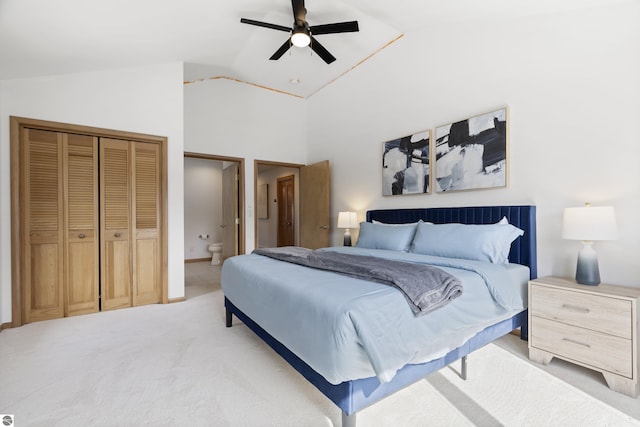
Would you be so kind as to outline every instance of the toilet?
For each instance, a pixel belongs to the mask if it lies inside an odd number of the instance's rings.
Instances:
[[[222,262],[221,261],[222,243],[212,243],[208,246],[208,250],[212,253],[211,264],[212,265],[218,265]]]

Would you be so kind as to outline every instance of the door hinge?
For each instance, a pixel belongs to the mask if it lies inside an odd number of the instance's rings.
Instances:
[[[236,218],[235,220],[235,224],[238,225],[240,225],[240,218]]]

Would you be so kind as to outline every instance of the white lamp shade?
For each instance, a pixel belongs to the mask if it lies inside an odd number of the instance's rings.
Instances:
[[[356,212],[339,212],[337,226],[339,228],[358,228],[359,224],[357,220],[357,216]]]
[[[565,239],[588,241],[605,240],[616,240],[618,236],[614,208],[612,207],[598,207],[587,206],[583,207],[564,208],[562,236]]]

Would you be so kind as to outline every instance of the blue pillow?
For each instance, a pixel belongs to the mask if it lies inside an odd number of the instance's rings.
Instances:
[[[445,257],[485,261],[497,264],[503,264],[508,263],[508,257],[512,242],[518,237],[524,234],[524,231],[508,223],[484,224],[461,224],[457,223],[441,224],[431,224],[423,223],[418,225],[411,248],[411,252],[422,254]]]
[[[391,250],[408,252],[416,231],[416,223],[410,224],[396,224],[392,225],[379,223],[361,222],[358,239],[356,246],[362,248]]]

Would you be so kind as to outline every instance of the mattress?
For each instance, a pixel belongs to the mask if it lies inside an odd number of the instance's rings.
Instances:
[[[487,326],[508,318],[526,308],[526,286],[530,273],[528,267],[517,264],[492,264],[483,262],[436,257],[402,252],[346,247],[334,247],[326,250],[434,265],[452,274],[463,282],[463,294],[446,306],[424,316],[415,317],[400,290],[385,285],[352,278],[336,273],[312,269],[254,254],[237,256],[226,260],[222,269],[222,284],[225,297],[332,384],[364,378],[376,377],[382,382],[390,381],[398,370],[408,364],[422,363],[441,357],[451,350],[458,347]]]

